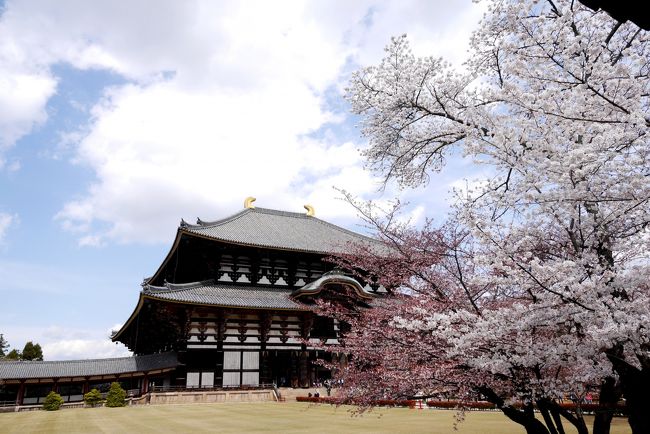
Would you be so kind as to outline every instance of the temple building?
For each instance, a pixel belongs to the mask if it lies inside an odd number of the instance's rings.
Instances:
[[[330,377],[330,372],[317,363],[318,358],[345,364],[345,354],[334,354],[322,349],[335,342],[343,326],[330,318],[315,315],[310,307],[320,298],[344,297],[347,302],[367,306],[381,289],[371,282],[360,282],[336,268],[325,258],[347,251],[352,243],[370,249],[384,249],[383,245],[377,241],[316,218],[312,207],[306,204],[307,213],[288,212],[254,207],[252,198],[248,198],[242,211],[218,221],[181,222],[171,249],[152,276],[144,280],[135,309],[119,331],[114,332],[111,340],[125,344],[134,354],[133,361],[141,360],[141,370],[129,366],[128,372],[109,372],[104,374],[116,378],[130,378],[133,387],[144,393],[154,386],[157,390],[217,388],[258,387],[272,384],[282,387],[309,387]],[[36,384],[41,388],[77,385],[75,391],[89,388],[92,372],[77,368],[73,376],[50,364],[71,364],[76,362],[1,362],[0,367],[0,385],[16,389],[17,401],[30,396],[29,384]],[[17,369],[20,365],[42,367],[35,376],[33,368]],[[75,361],[79,364],[86,362],[96,365],[103,361]]]

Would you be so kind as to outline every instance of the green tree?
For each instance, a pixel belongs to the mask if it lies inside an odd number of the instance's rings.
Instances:
[[[32,341],[28,341],[25,345],[22,352],[22,360],[35,361],[43,361],[43,354],[41,346],[38,343],[33,345]]]
[[[8,343],[4,338],[3,334],[0,334],[0,359],[4,358],[5,356],[5,350],[9,348],[9,344]]]
[[[15,349],[12,349],[5,357],[6,360],[21,360],[21,358],[22,356],[20,351]]]
[[[88,405],[92,407],[94,407],[100,403],[103,399],[101,393],[95,388],[93,388],[93,389],[84,395],[84,402]]]
[[[51,391],[44,400],[43,405],[43,409],[49,411],[53,411],[58,410],[64,402],[63,398],[57,393],[53,391]]]
[[[118,382],[112,382],[109,391],[106,398],[106,407],[121,407],[126,405],[126,400],[125,402],[126,395],[125,391]]]

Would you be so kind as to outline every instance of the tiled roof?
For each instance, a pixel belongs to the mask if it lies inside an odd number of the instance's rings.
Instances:
[[[267,308],[280,309],[305,310],[301,306],[290,299],[292,291],[288,289],[277,289],[219,284],[212,280],[183,284],[174,284],[168,283],[163,287],[144,285],[143,295],[153,298],[168,301],[227,307]]]
[[[262,247],[267,247],[298,251],[321,253],[337,253],[345,251],[348,243],[367,244],[369,248],[384,248],[382,244],[376,240],[353,232],[306,214],[281,211],[262,208],[248,208],[228,218],[212,222],[205,222],[199,219],[195,226],[182,221],[180,230],[214,239],[239,244]]]
[[[6,380],[11,379],[82,377],[104,375],[109,375],[148,371],[175,367],[179,364],[176,353],[171,352],[150,355],[116,358],[61,361],[0,361],[0,379]]]

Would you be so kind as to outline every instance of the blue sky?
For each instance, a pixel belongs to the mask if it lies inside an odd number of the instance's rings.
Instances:
[[[357,231],[358,220],[333,187],[345,189],[363,198],[386,200],[398,194],[411,203],[411,216],[417,223],[425,216],[443,218],[450,189],[477,171],[465,161],[456,160],[424,189],[400,192],[392,187],[380,194],[378,179],[363,169],[358,150],[365,145],[341,95],[351,71],[378,62],[391,36],[408,33],[417,54],[442,56],[459,65],[465,56],[470,33],[483,11],[469,0],[450,3],[445,1],[269,2],[167,2],[121,1],[100,3],[75,1],[26,1],[1,3],[0,23],[0,331],[13,347],[21,348],[28,339],[42,343],[47,360],[125,355],[125,349],[108,341],[109,330],[127,319],[137,300],[140,282],[155,270],[168,251],[180,219],[216,219],[238,212],[246,196],[257,196],[259,206],[300,212],[304,203],[315,205],[317,216]]]

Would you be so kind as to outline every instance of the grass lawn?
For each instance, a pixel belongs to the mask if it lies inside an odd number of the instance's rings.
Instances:
[[[339,434],[358,433],[453,433],[455,411],[443,410],[377,409],[359,416],[351,415],[349,407],[335,407],[328,405],[313,405],[302,403],[227,403],[215,404],[140,406],[121,408],[70,409],[51,412],[42,411],[0,414],[0,432],[5,433],[184,433],[207,432],[230,433],[335,433]],[[482,434],[525,433],[499,412],[468,412],[466,420],[459,425],[458,434]],[[626,419],[616,418],[613,425],[612,434],[631,433]]]

